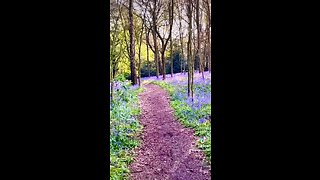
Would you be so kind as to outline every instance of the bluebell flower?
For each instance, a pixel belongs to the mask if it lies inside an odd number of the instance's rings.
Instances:
[[[197,107],[199,110],[201,107],[201,103],[199,101]]]
[[[199,120],[199,124],[200,122],[201,124],[207,121],[205,120],[207,119],[202,118]]]
[[[115,135],[117,137],[119,133],[118,132],[118,131],[114,129]]]
[[[127,129],[127,134],[129,134],[133,131],[129,129],[128,131]]]

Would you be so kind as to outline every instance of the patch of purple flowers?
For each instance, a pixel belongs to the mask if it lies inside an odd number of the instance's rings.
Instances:
[[[200,122],[201,124],[206,122],[206,119],[202,118],[199,120],[199,124]]]

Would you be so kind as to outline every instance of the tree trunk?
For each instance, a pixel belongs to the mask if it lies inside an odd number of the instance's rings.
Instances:
[[[196,0],[196,17],[197,33],[197,41],[196,56],[198,58],[199,66],[199,73],[201,72],[201,68],[202,62],[201,64],[200,49],[200,35],[201,31],[200,26],[200,20],[199,7],[200,9],[199,4],[199,0]]]
[[[181,55],[182,58],[180,58],[181,72],[181,74],[184,73],[185,68],[183,69],[185,63],[184,62],[184,53],[183,48],[184,50],[183,39],[183,32],[181,32],[182,28],[181,17],[181,11],[178,5],[177,7],[178,11],[179,23],[179,33],[180,37]],[[180,5],[180,0],[179,3]]]
[[[211,46],[210,37],[211,39],[210,34],[210,30],[208,26],[208,34],[207,32],[208,40],[208,69],[210,73],[211,71]]]
[[[170,42],[170,47],[171,61],[171,77],[173,77],[173,62],[174,64],[173,50],[172,37],[171,35]]]
[[[135,50],[134,33],[133,16],[133,0],[129,0],[129,25],[130,43],[130,62],[131,78],[132,84],[135,85],[137,84],[137,79],[135,65]]]
[[[139,52],[138,56],[139,54],[139,58],[138,73],[139,73],[138,76],[138,83],[140,87],[141,85],[141,51],[142,39],[144,31],[144,21],[146,13],[144,13],[144,16],[142,20],[141,30],[140,34],[139,43]]]
[[[191,47],[192,51],[192,56],[191,54],[194,64],[194,68],[196,72],[198,67],[198,62],[196,58],[197,54],[197,47],[196,43],[197,43],[195,35],[195,33],[192,33],[192,43]]]
[[[154,56],[155,60],[156,72],[156,77],[159,78],[159,66],[160,68],[159,63],[160,63],[159,60],[159,55],[158,51],[159,52],[158,48],[156,35],[154,31],[153,30],[153,34],[154,48],[155,49]]]
[[[138,82],[139,86],[141,86],[140,81],[141,83],[140,77],[141,79],[141,51],[142,37],[142,33],[144,32],[141,32],[139,44],[138,56],[139,60],[138,67]]]
[[[170,24],[169,22],[170,27],[169,34],[168,38],[162,37],[161,36],[159,32],[157,31],[156,31],[158,36],[159,36],[160,39],[162,44],[161,52],[162,68],[161,67],[162,71],[163,80],[165,80],[166,79],[165,74],[166,74],[165,69],[166,66],[165,61],[165,51],[169,41],[172,35],[173,19],[173,12],[174,4],[174,0],[171,0],[169,7],[169,16]]]
[[[205,67],[205,44],[204,42],[204,47],[201,54],[202,56],[202,78],[205,79],[204,73]]]
[[[153,2],[154,4],[154,8],[152,14],[153,27],[152,30],[154,45],[155,52],[154,53],[155,57],[156,71],[156,77],[159,78],[159,62],[158,64],[159,60],[158,53],[159,52],[157,43],[156,28],[157,30],[156,22],[157,18],[156,20],[156,4],[157,0],[154,0]]]
[[[165,49],[162,49],[161,53],[162,63],[162,72],[163,80],[167,79],[166,78],[166,74],[165,69],[166,68],[165,63]]]
[[[114,83],[113,70],[112,66],[111,68],[111,91],[110,89],[111,93],[110,98],[111,98],[110,103],[114,102],[113,101],[114,93],[113,95]]]
[[[206,1],[207,15],[208,15],[207,18],[207,33],[208,49],[208,69],[210,73],[211,71],[211,41],[210,43],[211,37],[210,38],[211,34],[211,30],[210,32],[211,22],[211,18],[210,9],[209,0]]]
[[[208,34],[208,42],[209,40],[208,47],[209,51],[208,52],[208,62],[209,72],[211,72],[211,63],[212,65],[211,61],[212,63],[211,54],[211,44],[210,40],[211,36],[210,38],[210,31]]]
[[[188,24],[189,24],[188,29],[188,97],[191,97],[193,102],[193,79],[194,59],[192,56],[192,51],[191,47],[192,43],[192,3],[191,5],[192,1],[193,0],[189,0],[187,6],[187,11],[189,21]]]
[[[180,67],[180,73],[183,74],[183,64],[182,53],[179,53]]]
[[[160,54],[158,54],[158,63],[159,71],[159,75],[160,77],[163,73],[162,72],[162,60],[159,58],[161,58],[161,52],[159,52]]]
[[[207,42],[205,41],[203,50],[203,54],[204,64],[204,69],[207,67],[208,68],[207,64],[208,66],[207,60],[207,56],[206,58],[207,54],[206,52],[207,50],[207,44],[206,46]]]
[[[186,64],[185,60],[183,61],[184,65],[183,72],[185,76],[186,70]]]
[[[149,54],[149,45],[148,47],[149,41],[149,33],[146,33],[146,37],[147,47],[147,59],[148,73],[148,77],[150,77],[150,69]]]
[[[173,65],[174,61],[173,54],[172,34],[172,27],[171,29],[170,42],[170,46],[171,62],[171,77],[173,77]],[[172,24],[173,22],[173,18],[174,4],[174,0],[172,0],[171,3],[171,8],[170,12],[171,20],[170,18]]]
[[[197,31],[197,55],[199,59],[199,73],[202,73],[202,77],[204,80],[204,60],[201,54],[201,46],[200,37],[201,33],[200,16],[200,11],[199,13],[200,9],[199,0],[197,0],[196,3],[196,15]]]

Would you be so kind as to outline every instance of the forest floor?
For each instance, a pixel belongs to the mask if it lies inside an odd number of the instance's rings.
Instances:
[[[170,99],[166,91],[156,85],[148,84],[143,86],[144,90],[139,96],[141,109],[140,123],[144,126],[141,138],[142,142],[141,146],[135,151],[135,160],[130,166],[131,175],[129,179],[136,180],[206,180],[211,179],[210,168],[204,161],[205,157],[203,153],[196,148],[196,142],[197,138],[194,134],[194,130],[183,127],[174,117],[174,113],[169,103]]]

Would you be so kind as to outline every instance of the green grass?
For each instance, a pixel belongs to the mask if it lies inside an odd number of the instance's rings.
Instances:
[[[134,89],[130,88],[129,84],[124,83],[122,87],[117,91],[115,91],[114,100],[111,104],[112,104],[110,112],[110,172],[110,180],[121,180],[128,179],[130,172],[128,168],[133,161],[132,151],[139,146],[139,141],[137,137],[142,130],[142,126],[139,124],[138,117],[140,113],[140,110],[138,102],[138,94],[143,90],[140,88]]]

